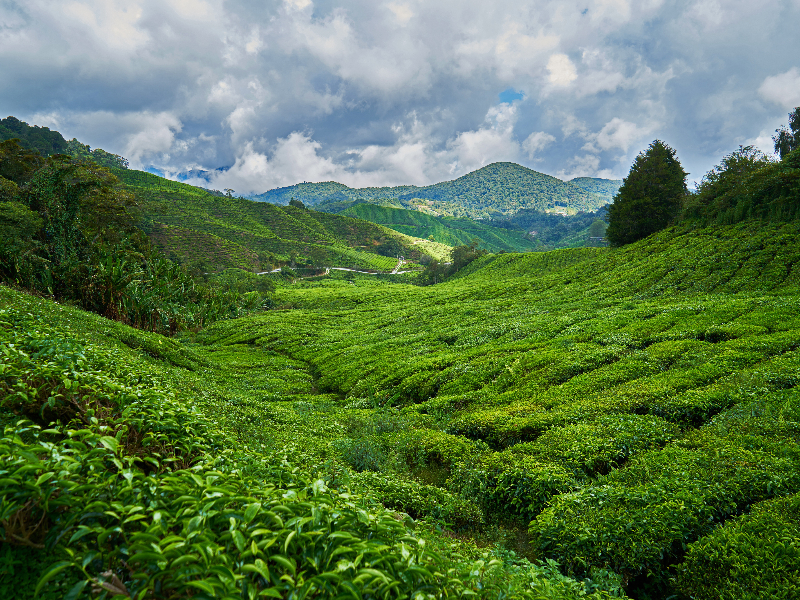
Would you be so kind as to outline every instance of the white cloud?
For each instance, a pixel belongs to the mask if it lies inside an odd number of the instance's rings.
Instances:
[[[548,80],[552,84],[559,87],[568,85],[577,78],[577,74],[575,66],[566,54],[552,54],[547,64],[547,69],[549,72]]]
[[[759,89],[759,94],[765,99],[775,103],[787,109],[790,109],[800,105],[800,69],[793,67],[784,73],[777,75],[766,77]]]
[[[646,127],[639,127],[634,123],[615,117],[603,126],[594,139],[602,150],[609,150],[618,148],[626,152],[634,142],[640,141],[652,128]]]
[[[193,167],[225,168],[243,182],[225,186],[262,192],[264,187],[325,176],[351,183],[431,183],[496,160],[515,160],[549,173],[616,173],[629,166],[630,154],[651,135],[676,145],[687,172],[704,173],[744,139],[759,139],[786,120],[784,110],[800,105],[800,51],[795,30],[800,18],[800,0],[689,0],[680,6],[659,0],[541,0],[536,2],[457,0],[339,0],[335,3],[292,0],[7,0],[0,3],[0,57],[5,85],[0,88],[0,105],[7,114],[52,127],[93,145],[177,172]],[[525,93],[512,109],[486,109],[498,101],[497,95],[508,88]]]
[[[522,143],[522,147],[529,158],[533,158],[537,153],[556,141],[556,138],[550,134],[541,131],[531,133]]]

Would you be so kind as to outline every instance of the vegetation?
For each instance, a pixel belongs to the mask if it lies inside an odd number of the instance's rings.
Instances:
[[[678,161],[675,150],[660,140],[656,140],[649,145],[647,150],[639,154],[608,210],[609,226],[606,233],[611,246],[619,246],[642,239],[670,224],[677,215],[687,194],[686,179],[687,174]]]
[[[78,159],[88,160],[109,168],[128,168],[128,162],[124,157],[109,153],[99,148],[94,150],[74,139],[66,141],[61,134],[46,127],[32,126],[11,116],[0,120],[0,142],[17,139],[22,147],[46,157],[57,154],[65,154]]]
[[[775,162],[741,149],[708,175],[681,219],[643,239],[617,248],[576,248],[537,253],[491,254],[470,243],[453,249],[451,264],[434,283],[418,273],[401,279],[346,273],[276,287],[267,305],[167,337],[0,286],[0,596],[11,598],[256,598],[508,598],[541,599],[792,598],[797,594],[800,538],[800,221],[780,207],[797,206],[795,150]],[[78,222],[107,246],[136,219],[127,193],[101,168],[55,156],[28,170],[30,155],[12,144],[15,179],[2,188],[32,215],[10,207],[2,213],[9,223],[60,232],[62,207],[109,206],[103,218]],[[233,269],[214,276],[198,270],[192,281],[215,280],[214,286],[243,299],[263,277]],[[347,224],[303,207],[272,207],[317,234],[314,223]],[[258,223],[245,200],[217,197],[225,222]],[[214,216],[204,192],[167,181],[147,202],[177,192],[198,197],[198,213]],[[34,236],[28,243],[54,264],[84,242],[55,245]],[[729,213],[744,198],[760,210]]]
[[[408,236],[378,225],[349,217],[309,210],[298,200],[291,206],[281,206],[230,196],[217,196],[204,189],[165,179],[140,171],[116,169],[112,171],[125,185],[125,189],[136,198],[141,215],[140,226],[152,239],[155,245],[170,258],[186,264],[202,261],[210,271],[233,267],[254,271],[267,271],[285,265],[298,269],[306,276],[318,273],[326,267],[339,267],[388,272],[396,266],[398,252],[413,262],[430,255],[429,249]]]
[[[540,244],[528,236],[526,232],[520,229],[500,228],[491,223],[464,218],[436,217],[417,211],[381,206],[365,202],[358,202],[344,210],[341,214],[376,223],[416,238],[432,238],[436,241],[451,246],[459,246],[471,243],[473,239],[478,239],[480,246],[490,252],[523,252],[539,248]]]
[[[594,193],[602,198],[606,204],[610,204],[617,193],[622,184],[622,180],[611,180],[599,178],[580,177],[569,180],[569,183],[576,185],[588,192]]]
[[[785,158],[788,154],[800,147],[800,107],[796,107],[793,111],[789,113],[789,123],[788,127],[784,126],[776,130],[776,134],[773,138],[775,146],[775,152],[778,153],[781,159]]]
[[[484,219],[502,215],[510,215],[522,209],[570,213],[595,210],[609,201],[602,196],[586,190],[587,184],[579,185],[537,172],[514,163],[494,163],[454,180],[423,187],[409,186],[352,189],[334,182],[318,183],[305,183],[269,191],[252,197],[256,200],[286,205],[291,198],[322,210],[341,211],[343,204],[359,200],[380,204],[389,203],[395,207],[422,211],[434,216],[467,217],[473,219]]]

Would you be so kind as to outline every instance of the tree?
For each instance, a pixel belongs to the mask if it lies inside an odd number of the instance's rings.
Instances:
[[[302,209],[305,209],[305,205],[302,201],[291,198],[289,205],[290,206]]]
[[[723,157],[721,163],[713,168],[703,177],[694,194],[687,197],[682,218],[706,222],[733,223],[740,219],[737,215],[737,206],[744,201],[750,192],[752,176],[760,170],[773,164],[776,161],[753,146],[740,146],[739,149]]]
[[[782,160],[792,151],[800,147],[800,107],[796,107],[793,111],[789,113],[789,128],[783,126],[776,130],[776,135],[772,138],[774,142],[775,152],[779,154]]]
[[[608,210],[609,225],[606,231],[606,237],[612,246],[619,246],[634,242],[668,226],[678,213],[687,191],[686,182],[687,175],[676,156],[676,151],[660,140],[654,140],[647,149],[639,154]]]

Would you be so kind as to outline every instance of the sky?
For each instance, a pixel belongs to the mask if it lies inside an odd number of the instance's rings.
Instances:
[[[567,180],[577,176],[624,178],[637,154],[658,138],[674,147],[692,186],[727,153],[750,143],[771,153],[774,130],[788,121],[787,113],[800,103],[800,0],[533,0],[339,0],[0,0],[0,112],[128,158],[132,168],[156,169],[173,178],[208,170],[203,186],[249,194],[306,181],[338,181],[353,187],[434,183],[455,178],[496,161],[510,161]]]

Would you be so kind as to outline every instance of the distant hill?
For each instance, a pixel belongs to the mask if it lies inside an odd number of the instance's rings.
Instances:
[[[359,200],[381,204],[389,202],[399,208],[418,210],[436,216],[467,217],[475,219],[483,219],[501,215],[510,215],[522,209],[536,209],[542,211],[573,213],[580,211],[590,212],[608,203],[606,191],[601,195],[572,182],[566,182],[513,163],[502,162],[489,165],[454,180],[423,187],[405,186],[355,189],[336,182],[304,183],[276,189],[250,197],[256,200],[286,205],[293,198],[323,210],[343,202]]]
[[[612,180],[597,178],[581,177],[572,179],[568,182],[580,187],[586,191],[597,195],[604,199],[606,204],[612,203],[614,198],[622,184],[622,180]]]
[[[301,267],[342,266],[384,271],[392,269],[397,263],[396,255],[400,254],[412,260],[425,262],[425,256],[442,257],[450,250],[440,244],[420,243],[403,234],[364,220],[291,206],[281,206],[239,198],[213,195],[205,189],[165,179],[153,174],[129,169],[112,169],[114,173],[137,198],[142,227],[158,247],[170,257],[185,262],[204,261],[211,270],[236,267],[252,270],[262,270],[292,262]]]
[[[522,252],[537,249],[541,244],[527,236],[525,231],[500,228],[481,221],[475,221],[469,218],[443,217],[435,217],[421,212],[377,205],[365,202],[358,202],[345,209],[341,214],[380,224],[399,232],[418,238],[432,238],[436,241],[451,246],[457,246],[471,243],[475,239],[479,240],[479,246],[491,252]]]

